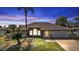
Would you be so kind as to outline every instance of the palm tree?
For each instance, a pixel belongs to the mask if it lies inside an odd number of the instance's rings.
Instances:
[[[79,16],[76,16],[76,18],[75,16],[73,20],[79,21]]]
[[[28,11],[32,11],[30,12],[34,13],[34,11],[32,7],[18,7],[18,10],[19,12],[22,8],[24,11],[25,21],[26,33],[26,38],[27,36],[27,15]],[[26,40],[27,39],[23,40],[22,44],[25,40]]]
[[[72,29],[73,29],[71,33],[74,34],[74,31],[76,31],[76,27],[78,27],[79,25],[79,16],[77,16],[73,18],[73,25]]]
[[[15,38],[17,40],[18,44],[16,45],[14,45],[7,49],[10,51],[18,51],[19,50],[21,46],[20,45],[27,39],[24,39],[21,43],[19,39],[20,39],[22,35],[21,36],[20,29],[18,29],[17,34],[16,34],[12,37]],[[25,19],[26,31],[26,36],[27,34],[27,14],[28,10],[32,11],[33,14],[33,8],[29,7],[18,7],[18,11],[20,11],[22,8],[24,11]],[[30,47],[30,43],[29,46],[27,47]]]
[[[75,27],[79,26],[79,16],[77,16],[73,18],[73,21],[75,21],[74,24]]]
[[[57,25],[66,26],[68,25],[67,18],[66,16],[62,16],[57,18],[56,23]]]

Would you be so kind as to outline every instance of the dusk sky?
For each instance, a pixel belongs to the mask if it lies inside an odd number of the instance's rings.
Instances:
[[[36,7],[34,8],[34,12],[32,15],[31,11],[28,11],[28,17],[27,15],[28,21],[28,23],[35,22],[48,22],[55,23],[55,22],[57,18],[57,17],[62,16],[67,16],[69,20],[70,19],[71,19],[76,16],[79,16],[79,8],[77,7]],[[19,12],[18,10],[16,6],[16,8],[14,7],[2,7],[4,8],[0,7],[0,24],[24,24],[25,23],[24,20],[25,22],[24,17],[23,9],[22,8]]]

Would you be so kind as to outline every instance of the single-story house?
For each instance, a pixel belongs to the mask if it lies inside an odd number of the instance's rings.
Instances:
[[[47,22],[34,22],[34,23],[31,23],[27,25],[27,32],[25,27],[25,25],[21,25],[21,32],[22,32],[22,36],[24,38],[24,37],[41,37],[41,38],[71,38],[71,32],[73,29],[72,28],[64,27],[64,26],[60,26],[60,25],[52,24]],[[8,30],[8,29],[0,29],[0,35],[4,35],[6,33],[6,30]],[[79,31],[76,31],[76,33],[78,33],[79,34]],[[26,33],[27,33],[27,36]],[[10,30],[10,29],[9,29]]]
[[[59,26],[60,25],[52,24],[47,22],[35,22],[27,25],[27,33],[28,35],[27,35],[28,37],[42,37],[42,38],[70,38],[70,34],[71,34],[71,28],[68,28],[68,27]],[[25,28],[25,25],[24,28],[21,29],[24,29]],[[26,33],[25,31],[23,33]],[[24,37],[24,34],[23,34]],[[26,35],[25,36],[26,36]]]

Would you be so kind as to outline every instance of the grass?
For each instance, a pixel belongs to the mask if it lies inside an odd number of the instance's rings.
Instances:
[[[31,51],[64,51],[64,49],[60,46],[58,46],[60,45],[55,42],[45,42],[45,40],[40,38],[35,38],[34,41],[35,47],[31,49],[33,50]],[[0,37],[0,45],[2,45],[6,43],[7,42],[5,42],[3,37]],[[14,40],[9,43],[16,43],[16,40]]]
[[[4,38],[3,36],[0,36],[0,45],[4,44],[5,43]]]
[[[12,43],[16,43],[16,40],[11,40],[10,42],[6,41],[5,41],[4,37],[6,36],[0,36],[0,45]]]
[[[60,45],[55,42],[45,42],[45,40],[38,38],[34,40],[36,41],[34,42],[36,46],[36,47],[31,50],[36,51],[64,51],[64,49],[60,46],[58,46]]]

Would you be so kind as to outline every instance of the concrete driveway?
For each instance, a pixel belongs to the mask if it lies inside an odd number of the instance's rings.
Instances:
[[[79,51],[79,40],[56,40],[57,43],[63,48],[67,51]]]

